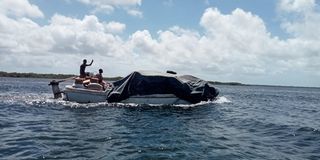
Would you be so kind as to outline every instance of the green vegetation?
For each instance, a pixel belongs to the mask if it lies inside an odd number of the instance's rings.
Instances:
[[[38,78],[55,79],[64,79],[72,77],[76,77],[78,75],[68,74],[48,74],[30,73],[23,73],[11,72],[11,73],[0,71],[0,77],[6,77],[23,78]],[[225,82],[209,81],[209,83],[211,83],[215,85],[245,85],[237,82]],[[117,77],[104,77],[104,80],[109,81],[116,81],[121,79],[124,78],[119,76]]]
[[[74,76],[76,75],[66,74],[46,74],[30,73],[23,73],[11,72],[11,73],[0,71],[0,77],[7,77],[24,78],[40,78],[57,79],[62,79],[69,78]]]
[[[64,79],[72,77],[76,77],[78,75],[68,74],[48,74],[30,73],[23,73],[11,72],[11,73],[0,71],[0,77],[6,77],[23,78],[38,78],[55,79]],[[120,79],[123,77],[105,77],[104,79],[108,81],[115,81]]]
[[[246,85],[238,82],[221,82],[213,81],[209,81],[209,83],[216,85]]]
[[[104,77],[104,80],[109,81],[116,81],[121,79],[124,78],[119,76],[117,77]]]

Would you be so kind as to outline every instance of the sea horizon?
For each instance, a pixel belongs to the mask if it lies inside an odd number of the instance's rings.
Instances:
[[[0,69],[0,77],[22,78],[35,78],[54,79],[63,79],[73,77],[79,76],[75,74],[59,73],[46,73],[26,72],[11,72],[1,71]],[[288,85],[268,84],[250,84],[239,82],[231,81],[225,82],[219,81],[205,80],[212,83],[215,85],[234,85],[253,86],[280,87],[284,87],[303,88],[320,88],[320,86],[301,86],[297,85],[297,86],[292,85]],[[121,76],[105,77],[104,75],[104,78],[105,80],[114,81],[122,79],[123,78],[125,78]],[[29,76],[32,75],[31,77]],[[48,76],[50,77],[45,77]]]

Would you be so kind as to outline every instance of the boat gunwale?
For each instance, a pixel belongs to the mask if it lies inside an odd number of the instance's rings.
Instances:
[[[105,95],[106,97],[107,90],[105,91],[100,91],[94,90],[83,88],[75,88],[69,85],[68,86],[67,85],[63,91],[64,93],[69,92],[75,92],[85,94],[90,94]]]

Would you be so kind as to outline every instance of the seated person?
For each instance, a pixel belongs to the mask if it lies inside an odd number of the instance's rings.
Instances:
[[[99,69],[99,73],[95,75],[95,78],[98,78],[98,83],[102,85],[104,90],[105,90],[106,81],[105,83],[103,80],[103,75],[102,77],[103,70],[101,69]]]

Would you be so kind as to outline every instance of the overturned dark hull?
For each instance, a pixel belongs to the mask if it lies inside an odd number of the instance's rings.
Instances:
[[[174,95],[178,98],[191,103],[198,103],[202,101],[208,101],[213,100],[217,97],[219,93],[217,89],[213,85],[208,82],[193,76],[187,75],[177,76],[173,74],[148,72],[134,72],[122,79],[113,83],[113,90],[108,93],[107,98],[108,102],[119,102],[124,101],[134,96],[139,96],[160,94],[170,94]]]

